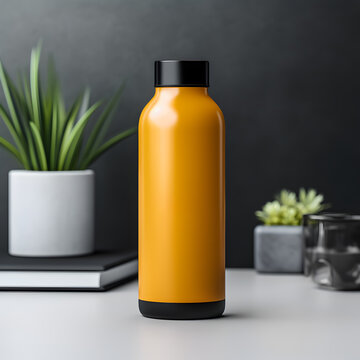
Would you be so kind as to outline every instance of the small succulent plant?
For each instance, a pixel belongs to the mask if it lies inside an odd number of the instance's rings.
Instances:
[[[322,194],[317,194],[316,190],[312,189],[308,191],[302,188],[301,188],[298,196],[293,192],[287,190],[283,190],[276,196],[274,201],[266,203],[263,207],[261,211],[256,211],[257,218],[266,225],[294,225],[292,226],[300,225],[302,220],[303,215],[317,213],[329,207],[329,204],[323,204],[324,198]]]

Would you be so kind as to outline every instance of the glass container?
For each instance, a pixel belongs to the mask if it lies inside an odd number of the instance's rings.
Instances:
[[[339,290],[353,290],[360,289],[360,215],[335,214],[327,213],[329,214],[311,215],[306,215],[303,220],[304,250],[304,265],[305,275],[311,276],[314,282],[321,287]]]

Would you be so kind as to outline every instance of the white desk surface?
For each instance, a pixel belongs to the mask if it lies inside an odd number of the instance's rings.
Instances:
[[[139,314],[137,306],[137,285],[136,280],[106,293],[34,292],[0,292],[0,360],[22,359],[37,360],[53,360],[132,359],[169,360],[186,359],[297,360],[327,359],[346,360],[359,360],[360,292],[336,292],[317,289],[308,278],[298,275],[258,275],[252,270],[229,269],[227,273],[227,303],[224,317],[219,319],[192,321],[171,321],[147,319]]]

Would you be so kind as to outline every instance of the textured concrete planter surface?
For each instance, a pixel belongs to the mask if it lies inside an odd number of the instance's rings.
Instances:
[[[302,226],[257,226],[254,231],[254,260],[255,268],[258,272],[279,273],[303,273],[303,247]]]
[[[33,171],[17,170],[9,172],[9,254],[17,256],[48,257],[73,256],[82,255],[94,252],[94,198],[95,176],[93,170],[75,171]]]

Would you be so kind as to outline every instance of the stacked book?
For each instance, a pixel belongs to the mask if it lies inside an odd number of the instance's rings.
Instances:
[[[136,277],[138,268],[137,252],[133,251],[131,252],[98,252],[87,256],[64,258],[38,258],[16,257],[5,254],[0,254],[0,290],[35,290],[92,291],[104,291]]]

